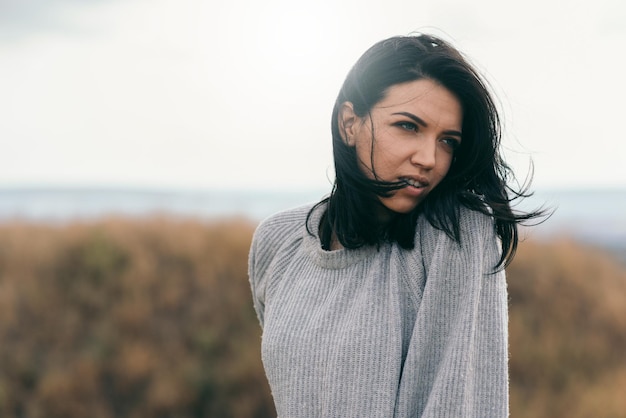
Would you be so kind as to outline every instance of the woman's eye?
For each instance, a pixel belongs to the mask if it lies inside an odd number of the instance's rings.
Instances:
[[[410,131],[416,132],[418,129],[417,125],[411,122],[408,122],[404,121],[402,122],[398,122],[396,125],[405,130]]]
[[[443,138],[441,141],[446,145],[453,151],[457,149],[459,147],[460,143],[460,142],[458,139],[454,138]]]

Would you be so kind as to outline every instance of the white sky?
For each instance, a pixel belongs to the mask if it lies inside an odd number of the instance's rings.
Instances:
[[[330,115],[334,99],[349,68],[365,49],[380,39],[417,30],[442,35],[466,53],[492,84],[504,110],[506,155],[523,180],[531,157],[535,165],[535,187],[626,187],[626,137],[624,133],[626,89],[626,3],[620,0],[572,1],[528,0],[521,2],[494,0],[452,1],[348,0],[297,1],[293,0],[233,1],[189,0],[0,0],[0,187],[31,186],[126,186],[130,187],[278,189],[327,188],[332,174]]]

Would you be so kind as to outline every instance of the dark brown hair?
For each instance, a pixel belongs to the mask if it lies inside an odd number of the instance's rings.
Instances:
[[[347,75],[334,106],[331,125],[336,179],[330,196],[318,204],[328,203],[320,228],[321,243],[328,248],[333,231],[342,245],[347,248],[356,248],[366,245],[378,245],[384,240],[394,241],[404,248],[413,248],[417,217],[423,215],[435,227],[444,231],[456,241],[460,241],[459,210],[461,205],[494,217],[496,231],[502,243],[502,256],[496,267],[506,266],[512,259],[517,247],[519,237],[517,227],[520,222],[540,216],[544,212],[517,213],[512,210],[511,201],[527,196],[525,187],[516,191],[508,183],[515,178],[500,154],[501,127],[498,112],[488,88],[477,72],[456,49],[446,42],[434,36],[421,34],[414,36],[403,36],[390,38],[377,43],[364,53]],[[382,224],[376,213],[380,196],[387,196],[404,184],[371,179],[360,169],[355,148],[346,144],[340,135],[339,112],[343,103],[351,102],[357,116],[364,117],[382,99],[391,86],[420,79],[430,79],[442,85],[457,97],[463,108],[463,141],[455,152],[454,160],[447,175],[417,208],[408,214],[396,214],[390,223]]]

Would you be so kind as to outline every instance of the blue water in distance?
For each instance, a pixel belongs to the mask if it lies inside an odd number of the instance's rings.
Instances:
[[[196,217],[206,219],[222,217],[243,217],[258,221],[278,211],[308,203],[317,201],[324,196],[324,191],[311,190],[296,192],[222,191],[218,190],[196,191],[131,189],[97,189],[65,188],[63,189],[0,189],[0,221],[14,219],[61,222],[79,219],[91,219],[109,215],[138,216],[161,214]]]
[[[17,188],[13,189],[0,189],[0,223],[16,219],[49,222],[69,222],[75,220],[88,220],[111,215],[141,217],[158,214],[205,219],[243,217],[256,222],[276,212],[320,200],[329,190],[279,191],[227,191],[217,190],[195,191],[132,189],[49,188]],[[525,236],[536,237],[568,236],[589,242],[626,250],[626,189],[620,190],[547,190],[537,191],[534,197],[525,200],[517,207],[526,210],[544,205],[555,210],[552,217],[540,225],[524,231]]]

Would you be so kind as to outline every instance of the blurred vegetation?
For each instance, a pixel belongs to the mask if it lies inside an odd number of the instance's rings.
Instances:
[[[254,224],[239,219],[209,222],[159,217],[145,219],[108,219],[62,226],[15,222],[0,224],[0,417],[90,417],[97,418],[120,417],[274,417],[274,410],[260,360],[260,329],[251,305],[247,274],[247,255]],[[511,304],[511,417],[626,417],[626,356],[626,267],[600,251],[565,241],[549,243],[524,242],[508,272]]]
[[[0,417],[264,417],[273,415],[273,407],[260,361],[260,328],[251,306],[246,261],[253,225],[244,222],[206,223],[157,218],[146,220],[106,220],[89,224],[74,224],[60,227],[14,223],[0,226]]]
[[[508,271],[510,300],[511,402],[512,418],[551,417],[585,418],[590,417],[626,417],[626,264],[597,249],[567,241],[547,243],[524,242]]]

